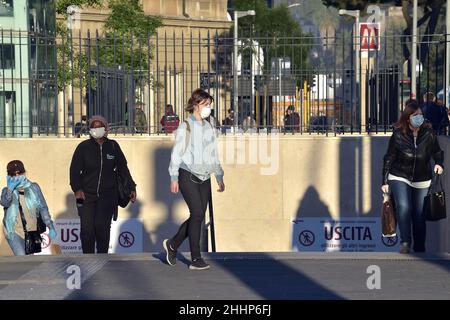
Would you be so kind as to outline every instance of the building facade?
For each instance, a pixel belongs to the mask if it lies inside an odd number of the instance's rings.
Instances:
[[[52,0],[3,0],[0,4],[0,136],[9,137],[26,137],[40,132],[40,117],[44,117],[51,122],[56,112],[56,97],[55,93],[56,79],[56,54],[54,46],[55,24],[55,15]]]

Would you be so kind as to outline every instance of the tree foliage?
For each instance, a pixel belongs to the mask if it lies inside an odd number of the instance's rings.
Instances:
[[[138,0],[108,0],[107,5],[110,11],[105,23],[103,34],[98,35],[94,32],[90,32],[89,39],[82,39],[83,43],[81,46],[76,42],[78,38],[63,22],[57,23],[57,33],[60,40],[58,46],[58,88],[61,92],[65,86],[72,84],[79,88],[86,88],[88,80],[92,88],[96,86],[96,78],[89,75],[89,71],[98,68],[120,69],[135,74],[140,81],[151,84],[153,80],[148,76],[149,60],[153,59],[154,48],[147,39],[162,25],[162,18],[145,14],[144,10]],[[73,5],[81,7],[86,6],[102,7],[106,3],[101,0],[57,0],[56,7],[58,12],[67,17],[67,7]]]
[[[321,0],[327,6],[332,6],[341,9],[358,10],[365,11],[368,5],[373,4],[390,4],[402,7],[403,16],[406,23],[406,27],[403,31],[405,39],[403,46],[403,55],[406,60],[410,57],[410,49],[407,43],[412,41],[411,37],[413,28],[412,7],[413,4],[411,0],[398,0],[394,1],[390,0]],[[439,17],[442,12],[446,2],[446,0],[419,0],[417,5],[423,9],[423,16],[418,18],[418,27],[422,27],[423,30],[417,57],[420,57],[420,61],[424,63],[428,56],[429,48],[429,44],[433,39],[433,35],[435,32]]]
[[[257,0],[253,1],[241,0],[233,0],[233,8],[240,11],[255,10],[256,16],[247,16],[239,19],[239,37],[246,39],[257,38],[264,51],[265,63],[265,70],[269,71],[272,58],[290,58],[293,71],[296,70],[304,69],[308,62],[308,55],[311,48],[311,42],[302,31],[298,22],[292,16],[289,8],[285,5],[276,6],[275,8],[268,8],[266,0]],[[302,78],[298,76],[296,81],[301,82]]]

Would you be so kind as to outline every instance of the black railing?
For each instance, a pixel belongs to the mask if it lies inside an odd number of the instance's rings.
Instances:
[[[389,131],[401,112],[405,101],[411,97],[410,67],[403,56],[402,45],[410,45],[408,37],[386,34],[376,39],[378,49],[364,50],[365,39],[358,39],[343,31],[321,37],[314,36],[271,38],[263,35],[249,39],[240,38],[236,41],[228,34],[210,33],[206,36],[199,34],[159,34],[143,38],[136,38],[117,35],[101,36],[98,32],[85,34],[69,32],[63,36],[53,36],[0,29],[0,137],[29,136],[75,136],[86,132],[84,119],[96,114],[104,115],[111,123],[113,133],[139,135],[168,134],[161,123],[167,105],[171,104],[180,121],[188,117],[183,107],[194,89],[203,88],[215,97],[214,114],[216,124],[223,133],[244,132],[264,133],[276,131],[288,134],[324,134],[381,133]],[[427,57],[418,57],[422,69],[418,72],[416,93],[418,97],[429,91],[439,93],[444,90],[446,37],[441,33],[426,38],[429,47]],[[232,130],[226,118],[230,108],[236,112],[237,122]],[[233,74],[233,51],[235,45],[238,51],[237,74]],[[295,120],[285,118],[290,106],[294,107]],[[444,105],[448,105],[448,91],[439,97]],[[235,94],[239,104],[233,105]],[[237,80],[237,92],[232,91]]]

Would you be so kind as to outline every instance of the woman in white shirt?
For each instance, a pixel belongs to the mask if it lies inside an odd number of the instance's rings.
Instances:
[[[176,261],[176,253],[178,248],[186,238],[189,238],[192,262],[189,269],[198,270],[208,269],[209,265],[202,259],[200,249],[200,242],[201,228],[211,193],[211,182],[210,175],[215,174],[220,193],[226,189],[223,180],[224,173],[220,164],[217,146],[217,139],[214,128],[206,119],[210,116],[213,97],[203,90],[197,89],[192,94],[185,110],[191,114],[189,118],[182,123],[176,131],[175,144],[172,151],[169,172],[171,179],[171,193],[181,192],[190,212],[190,216],[180,227],[176,235],[169,239],[164,240],[163,245],[166,252],[166,260],[169,265],[174,265]]]

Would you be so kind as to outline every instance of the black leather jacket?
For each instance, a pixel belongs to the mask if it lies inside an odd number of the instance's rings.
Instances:
[[[430,161],[432,157],[437,165],[443,166],[444,154],[439,145],[437,137],[433,129],[425,128],[421,128],[418,133],[415,147],[413,134],[410,130],[406,135],[399,129],[395,129],[389,141],[387,153],[384,157],[383,176],[383,185],[388,184],[388,177],[389,173],[393,175],[407,179],[412,182],[426,181],[432,179],[432,171]]]

